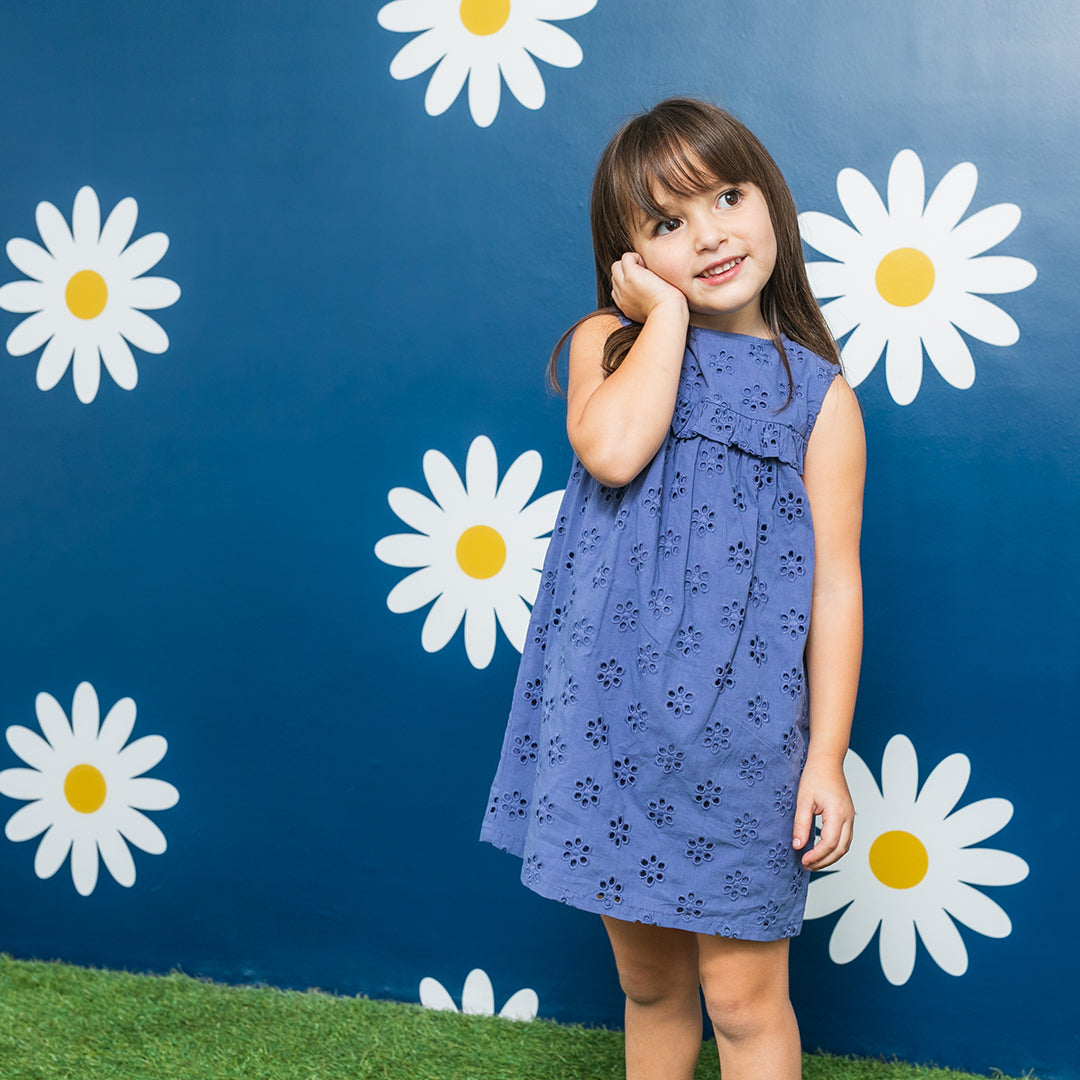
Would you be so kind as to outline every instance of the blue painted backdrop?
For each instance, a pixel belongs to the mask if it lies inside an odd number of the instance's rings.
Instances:
[[[939,294],[956,303],[972,292],[1015,319],[1018,334],[983,307],[961,327],[974,365],[968,384],[955,345],[926,342],[921,385],[911,396],[911,350],[896,349],[889,381],[883,356],[860,381],[870,458],[865,537],[867,656],[852,748],[877,781],[886,744],[903,735],[918,761],[919,783],[951,754],[940,776],[982,823],[949,836],[1006,854],[946,861],[942,889],[970,880],[1006,914],[969,909],[966,957],[940,927],[945,895],[913,879],[889,886],[895,911],[929,905],[913,965],[871,942],[844,945],[836,914],[811,919],[793,952],[793,990],[807,1047],[1079,1078],[1077,872],[1071,835],[1076,751],[1076,418],[1079,403],[1068,313],[1074,307],[1078,16],[1065,2],[6,3],[0,37],[0,87],[5,101],[0,237],[51,246],[49,256],[10,244],[0,332],[16,334],[0,364],[6,841],[0,842],[2,948],[21,955],[416,1000],[419,981],[432,976],[456,994],[469,968],[483,967],[495,982],[496,1006],[521,986],[538,992],[541,1016],[616,1024],[622,1002],[600,925],[591,917],[542,901],[517,883],[518,864],[475,840],[503,730],[517,626],[511,604],[491,657],[483,613],[517,595],[450,584],[454,551],[415,545],[412,568],[441,560],[458,612],[474,605],[449,643],[451,603],[421,647],[425,611],[390,611],[386,597],[410,571],[380,539],[453,518],[392,488],[430,494],[421,461],[462,475],[476,436],[487,436],[499,475],[528,452],[544,459],[536,490],[519,476],[516,503],[494,524],[528,582],[540,527],[513,540],[516,510],[561,488],[568,464],[560,402],[544,392],[547,349],[568,323],[592,306],[586,192],[597,153],[620,119],[674,91],[725,104],[754,128],[783,167],[806,220],[809,261],[844,260],[822,237],[821,214],[845,223],[871,185],[894,211],[920,209],[915,173],[893,160],[912,149],[930,194],[954,165],[978,170],[971,198],[937,231],[938,249],[899,230],[892,247],[928,252]],[[88,186],[103,219],[125,198],[137,200],[137,223],[108,250],[75,193]],[[883,850],[863,852],[846,899],[874,915]],[[138,707],[131,738],[164,737],[123,758],[125,704],[94,736],[87,680],[105,712],[130,697]],[[932,856],[949,825],[864,814],[874,828],[915,835]],[[912,755],[893,758],[893,792],[913,799]],[[850,237],[846,290],[874,289]],[[501,59],[515,85],[492,112],[491,65]],[[968,231],[966,248],[948,232],[965,215],[1012,203]],[[136,387],[115,343],[119,332],[138,347]],[[164,232],[142,259],[119,254],[127,240]],[[862,321],[897,307],[880,282]],[[424,25],[436,27],[404,60],[394,58]],[[967,266],[985,251],[1026,262]],[[961,321],[946,305],[922,330]],[[532,45],[547,96],[521,56]]]

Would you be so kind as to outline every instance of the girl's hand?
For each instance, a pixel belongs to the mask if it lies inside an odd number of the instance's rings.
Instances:
[[[626,252],[620,260],[612,265],[612,294],[616,306],[632,321],[644,324],[651,313],[659,306],[667,304],[687,313],[686,296],[677,288],[647,269],[641,256],[634,252]]]
[[[804,768],[798,791],[793,841],[795,850],[803,849],[810,839],[815,814],[821,816],[821,832],[816,844],[801,857],[803,866],[811,870],[820,870],[838,861],[848,850],[851,844],[854,809],[843,772],[842,761],[809,758]]]

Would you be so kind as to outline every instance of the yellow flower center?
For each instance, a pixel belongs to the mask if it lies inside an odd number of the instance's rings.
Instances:
[[[456,557],[459,565],[465,574],[476,579],[487,579],[496,575],[502,568],[506,560],[506,544],[501,535],[494,529],[485,525],[476,525],[465,530],[459,538],[456,547]]]
[[[907,889],[918,885],[928,872],[929,858],[925,847],[919,839],[910,833],[897,830],[880,834],[870,847],[869,862],[874,876],[886,886],[896,889]]]
[[[880,295],[890,304],[903,307],[912,306],[925,300],[932,290],[935,282],[935,273],[932,261],[923,252],[913,248],[898,248],[886,255],[878,265],[875,276],[875,283]]]
[[[71,807],[79,813],[87,814],[94,813],[104,804],[106,796],[106,784],[104,776],[96,767],[88,764],[81,764],[73,767],[68,773],[64,782],[64,795]]]
[[[511,0],[462,0],[460,7],[460,17],[463,24],[468,31],[478,36],[488,36],[500,30],[508,20],[511,9]]]
[[[72,314],[81,319],[88,320],[95,318],[103,311],[106,305],[108,294],[106,283],[99,274],[91,270],[78,271],[69,281],[65,291],[65,299],[68,307]]]

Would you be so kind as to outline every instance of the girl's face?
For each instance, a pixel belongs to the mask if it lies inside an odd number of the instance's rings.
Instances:
[[[713,187],[689,197],[658,193],[657,201],[666,216],[658,221],[639,215],[632,232],[635,251],[642,257],[647,268],[683,292],[687,298],[691,325],[767,338],[771,335],[761,313],[760,295],[775,267],[777,248],[768,207],[760,189],[752,183],[729,184],[718,180]]]

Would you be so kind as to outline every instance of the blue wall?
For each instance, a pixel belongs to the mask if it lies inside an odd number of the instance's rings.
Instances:
[[[169,250],[145,273],[177,283],[180,298],[148,313],[169,335],[164,353],[134,350],[139,384],[127,392],[105,371],[92,402],[78,400],[70,371],[46,393],[34,384],[40,350],[0,357],[0,457],[5,463],[2,725],[40,731],[34,699],[47,692],[70,717],[76,685],[91,682],[104,712],[127,696],[138,706],[132,738],[164,736],[169,750],[146,774],[176,787],[174,808],[160,787],[138,788],[87,726],[67,757],[15,734],[0,767],[25,770],[30,745],[44,779],[0,775],[5,820],[34,798],[114,848],[130,806],[142,805],[168,841],[160,855],[134,849],[135,882],[125,889],[104,864],[84,897],[67,863],[49,878],[34,872],[38,838],[0,841],[2,947],[12,954],[411,999],[426,975],[456,992],[472,966],[491,974],[498,1004],[521,986],[536,989],[543,1016],[616,1024],[622,1005],[604,935],[593,918],[539,899],[518,884],[516,862],[476,842],[518,654],[500,629],[491,661],[457,634],[435,652],[421,648],[425,611],[390,612],[386,596],[410,572],[375,556],[378,541],[410,530],[387,503],[391,488],[430,492],[421,461],[436,449],[461,473],[476,436],[491,439],[501,475],[528,450],[544,458],[534,499],[562,489],[569,460],[560,405],[541,384],[548,347],[594,296],[585,204],[594,160],[620,118],[675,91],[707,96],[739,114],[784,168],[801,210],[849,221],[836,178],[857,169],[883,198],[896,154],[916,151],[928,194],[960,162],[978,169],[967,217],[1002,203],[1020,206],[1020,220],[989,252],[1027,261],[1039,276],[1021,288],[1016,267],[989,266],[975,288],[962,260],[936,283],[986,294],[1020,329],[1013,345],[965,334],[976,373],[970,388],[950,386],[928,359],[914,400],[900,405],[886,385],[884,357],[859,384],[871,455],[864,539],[868,647],[852,749],[877,781],[892,736],[910,739],[922,782],[941,760],[963,753],[971,770],[958,805],[1008,799],[1015,817],[985,803],[979,845],[1008,853],[979,889],[1009,916],[1005,935],[961,928],[967,970],[949,975],[920,943],[912,970],[888,977],[875,940],[848,964],[829,958],[837,914],[811,919],[793,951],[793,990],[807,1046],[1067,1079],[1080,1077],[1073,818],[1076,729],[1077,375],[1061,314],[1074,307],[1078,13],[1068,3],[732,4],[693,0],[677,4],[607,0],[559,22],[585,54],[579,66],[540,65],[547,99],[527,110],[504,85],[497,115],[472,116],[464,90],[441,116],[424,111],[430,72],[395,81],[390,64],[413,35],[380,26],[378,2],[5,4],[0,67],[5,110],[0,237],[42,242],[34,207],[48,201],[70,222],[76,192],[91,186],[105,216],[129,195],[139,204],[133,238],[164,232]],[[63,779],[93,752],[110,793],[99,817],[63,809]],[[52,287],[35,293],[56,323],[92,336],[98,324],[63,313],[64,286],[75,266],[57,260]],[[125,292],[116,254],[98,267],[122,316]],[[530,11],[558,13],[558,5],[510,0],[528,43]],[[0,334],[15,332],[31,309],[0,311]],[[0,292],[9,310],[31,293]],[[6,284],[25,276],[6,262]]]

